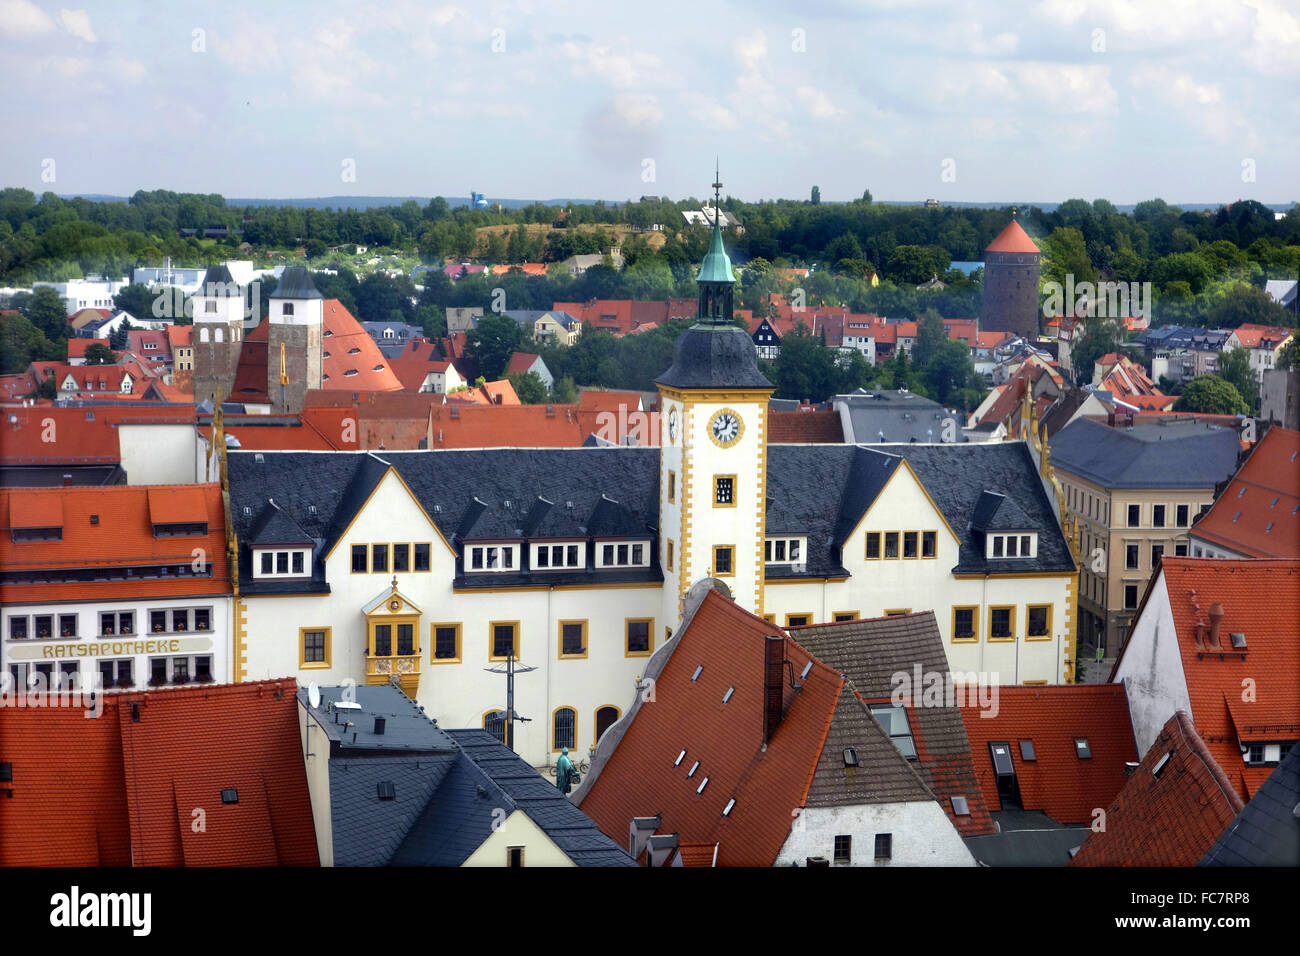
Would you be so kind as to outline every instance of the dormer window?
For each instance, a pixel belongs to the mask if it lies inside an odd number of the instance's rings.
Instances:
[[[1029,558],[1036,557],[1037,543],[1037,534],[1031,533],[1008,533],[1006,534],[987,534],[986,539],[986,558],[998,559],[1005,558]]]
[[[473,545],[466,548],[466,571],[477,572],[513,572],[518,568],[517,552],[519,545],[495,544],[493,545]]]
[[[254,578],[282,578],[305,577],[309,575],[310,549],[302,548],[289,549],[282,548],[255,549],[254,556]]]
[[[578,542],[546,543],[533,545],[532,566],[534,570],[560,570],[584,567],[585,563],[585,545]]]
[[[649,542],[636,541],[638,542],[602,542],[597,545],[597,568],[644,567],[649,566]]]
[[[765,548],[764,559],[766,564],[799,564],[805,562],[806,546],[806,538],[768,538],[765,542]]]

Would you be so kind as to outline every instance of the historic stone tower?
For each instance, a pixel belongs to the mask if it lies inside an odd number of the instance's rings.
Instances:
[[[661,394],[660,559],[665,577],[663,620],[671,627],[680,620],[683,598],[693,584],[709,576],[725,582],[737,604],[757,614],[763,614],[767,423],[768,400],[775,387],[758,371],[755,345],[745,330],[733,324],[733,292],[735,280],[716,218],[711,243],[698,275],[698,322],[676,340],[672,366],[655,380]]]
[[[1039,295],[1040,251],[1014,218],[985,251],[983,310],[979,328],[985,331],[1009,331],[1031,340],[1039,334],[1041,308]]]
[[[196,405],[215,398],[218,392],[224,401],[230,397],[242,346],[245,303],[244,292],[224,265],[209,267],[198,293],[192,298],[194,331],[194,392]]]
[[[296,413],[302,410],[307,390],[322,388],[323,297],[315,287],[305,267],[295,266],[284,269],[275,293],[269,298],[267,373],[267,393],[272,414]]]

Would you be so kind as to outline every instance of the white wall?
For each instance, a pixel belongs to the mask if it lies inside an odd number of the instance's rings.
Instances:
[[[193,483],[201,479],[195,468],[196,456],[197,430],[192,422],[171,422],[163,424],[123,424],[118,426],[119,444],[122,466],[127,474],[128,484],[132,485]]]
[[[1135,622],[1114,679],[1125,686],[1138,754],[1145,754],[1152,745],[1166,722],[1179,710],[1184,710],[1196,720],[1192,711],[1165,578],[1162,571],[1150,592],[1140,617]]]
[[[467,867],[506,867],[508,859],[508,847],[524,846],[523,867],[573,867],[577,865],[521,810],[515,810],[506,819],[461,865]]]
[[[975,860],[949,819],[935,800],[902,803],[868,804],[829,808],[803,808],[775,862],[776,866],[805,865],[806,858],[821,856],[833,862],[835,835],[852,836],[850,866],[975,866]],[[877,864],[874,856],[875,836],[882,833],[892,834],[892,853],[890,862]]]
[[[327,734],[300,700],[298,704],[300,737],[303,749],[308,787],[320,863],[322,867],[333,867],[332,826],[329,773],[330,742]]]

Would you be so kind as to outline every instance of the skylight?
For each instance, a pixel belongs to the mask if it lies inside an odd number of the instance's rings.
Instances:
[[[695,670],[691,679],[692,682],[696,682],[701,673],[703,669],[703,665],[699,665]]]
[[[1079,738],[1075,740],[1076,752],[1079,759],[1090,759],[1091,755],[1088,738]]]
[[[238,804],[239,801],[237,789],[232,788],[228,789],[223,789],[221,792],[221,800],[223,804]]]
[[[725,817],[729,816],[730,813],[734,806],[736,802],[735,798],[731,798],[728,802],[724,808],[722,815]]]
[[[969,816],[970,814],[967,798],[959,795],[951,798],[952,805],[954,813],[959,816]]]
[[[805,665],[800,674],[800,681],[806,678],[810,671],[812,666],[812,660],[809,660]]]
[[[685,756],[687,752],[684,748],[678,756],[674,762],[674,766],[679,766]]]
[[[1158,779],[1166,768],[1173,755],[1173,751],[1169,751],[1161,757],[1153,767],[1152,772],[1153,777]]]
[[[395,785],[393,781],[381,781],[377,783],[377,791],[378,799],[382,801],[390,801],[395,799]]]
[[[1029,761],[1035,761],[1036,757],[1034,747],[1032,740],[1020,740],[1020,747],[1022,760]]]
[[[735,688],[730,686],[721,701],[725,704],[728,703],[734,693]]]
[[[859,766],[859,758],[856,749],[852,748],[844,748],[842,756],[845,767],[855,767]]]
[[[709,782],[709,778],[706,776],[702,781],[700,785],[697,790],[697,794],[701,794]]]
[[[693,777],[700,764],[698,760],[693,763],[693,764],[688,772],[688,778]]]

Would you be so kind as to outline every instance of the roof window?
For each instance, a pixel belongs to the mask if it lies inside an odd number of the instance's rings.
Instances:
[[[859,766],[859,758],[855,748],[845,748],[842,753],[843,762],[846,767],[855,767]]]
[[[684,748],[679,754],[675,761],[673,765],[676,766],[680,765],[685,756],[687,752]]]
[[[1034,747],[1032,740],[1020,740],[1020,746],[1021,756],[1023,761],[1036,761],[1036,757]]]
[[[395,800],[395,784],[391,781],[381,781],[377,783],[377,796],[380,801],[390,801]]]
[[[225,805],[239,804],[238,791],[234,788],[230,788],[221,790],[221,802]]]
[[[1152,768],[1152,774],[1155,779],[1159,779],[1169,763],[1173,755],[1172,750],[1163,755]]]
[[[734,693],[735,688],[733,686],[728,688],[722,699],[722,703],[724,704],[728,703]]]
[[[1075,743],[1077,756],[1081,759],[1090,759],[1091,755],[1088,738],[1076,738]]]
[[[730,798],[723,811],[722,814],[725,817],[729,816],[730,813],[734,806],[736,802],[735,798]]]
[[[951,798],[951,801],[954,814],[960,816],[969,816],[970,812],[967,797],[958,795]]]
[[[703,669],[703,665],[699,665],[695,670],[691,679],[692,682],[696,682],[701,674]]]

